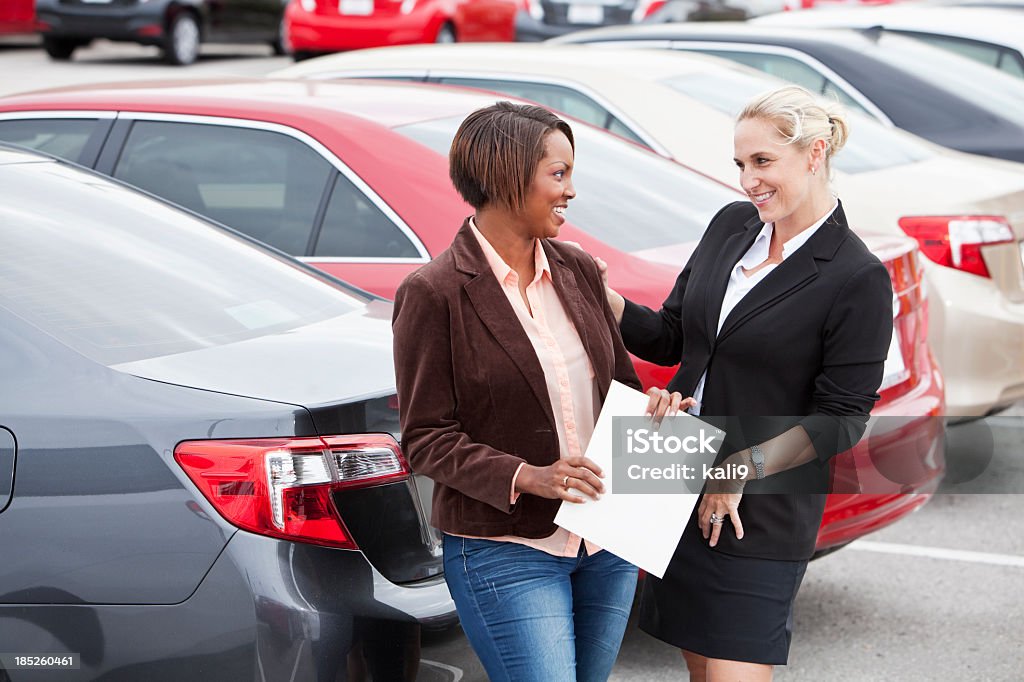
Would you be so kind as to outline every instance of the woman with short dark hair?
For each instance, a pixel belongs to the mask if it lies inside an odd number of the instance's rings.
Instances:
[[[413,470],[435,480],[432,523],[443,531],[445,575],[465,632],[492,680],[595,681],[608,678],[621,642],[635,590],[637,568],[553,523],[559,504],[597,497],[604,491],[601,468],[583,456],[612,379],[640,387],[606,298],[594,260],[578,249],[556,241],[573,190],[574,145],[569,125],[542,108],[501,102],[471,114],[460,127],[450,149],[450,173],[454,185],[476,213],[465,221],[449,249],[405,279],[397,293],[393,319],[395,356],[403,445]]]

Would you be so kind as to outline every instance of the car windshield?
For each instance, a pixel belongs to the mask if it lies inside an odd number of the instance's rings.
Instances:
[[[845,173],[853,174],[884,169],[926,160],[934,156],[932,149],[908,135],[893,131],[866,116],[849,112],[852,133],[842,151],[833,162],[835,169]],[[750,99],[770,89],[770,85],[763,79],[736,72],[722,70],[711,73],[697,73],[663,79],[662,83],[732,117],[736,117]]]
[[[575,226],[601,241],[622,251],[631,253],[674,244],[699,240],[711,218],[723,205],[742,198],[736,191],[602,131],[578,123],[573,126],[576,150],[573,180],[578,196],[569,204],[568,217]],[[464,115],[399,126],[395,130],[443,154],[447,153]]]
[[[53,162],[0,165],[0,239],[6,256],[0,260],[0,305],[89,358],[110,365],[185,352],[288,331],[356,310],[371,300],[288,257],[259,246],[248,239],[109,180]]]
[[[883,32],[876,40],[879,56],[900,68],[938,87],[955,93],[977,105],[1002,117],[1024,126],[1024,82],[999,70],[910,38]]]

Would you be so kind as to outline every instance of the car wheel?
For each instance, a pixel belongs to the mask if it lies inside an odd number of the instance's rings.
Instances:
[[[291,54],[292,52],[286,21],[282,18],[278,28],[277,36],[271,44],[272,49],[275,56],[282,56]]]
[[[195,16],[191,12],[183,11],[176,15],[172,21],[164,45],[164,58],[168,63],[176,65],[187,65],[196,61],[199,52],[200,38],[199,26]]]
[[[82,43],[73,39],[49,37],[43,37],[43,44],[44,49],[50,58],[59,61],[66,61],[70,59],[75,49],[82,46]]]
[[[435,39],[435,43],[454,43],[458,41],[453,27],[450,23],[446,23],[441,26]]]

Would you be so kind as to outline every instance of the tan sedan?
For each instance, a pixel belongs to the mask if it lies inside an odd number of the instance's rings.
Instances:
[[[867,118],[854,116],[852,138],[836,162],[834,183],[855,229],[915,236],[924,252],[930,303],[930,341],[946,379],[949,416],[980,416],[1024,398],[1024,165],[965,154],[933,145],[909,134],[885,128]],[[482,88],[539,102],[620,135],[734,186],[739,178],[732,159],[733,116],[747,99],[780,83],[762,74],[715,58],[655,50],[493,44],[387,48],[346,53],[313,60],[276,72],[273,76],[316,79],[389,78]]]

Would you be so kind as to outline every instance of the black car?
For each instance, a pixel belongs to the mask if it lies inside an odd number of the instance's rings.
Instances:
[[[43,46],[50,57],[56,60],[69,60],[76,49],[88,45],[93,39],[100,38],[160,46],[167,62],[178,65],[190,64],[196,60],[201,42],[266,43],[272,46],[275,54],[284,54],[289,50],[282,16],[288,0],[36,0],[37,25],[43,37]]]
[[[390,330],[392,306],[240,235],[110,179],[47,157],[0,146],[0,624],[0,680],[240,681],[245,680],[451,680],[477,673],[479,666],[457,628],[454,608],[443,578],[439,537],[427,518],[430,481],[410,475],[399,445]],[[421,651],[421,633],[435,646]]]
[[[659,4],[661,0],[525,0],[515,14],[516,40],[522,42],[534,42],[597,26],[610,26],[627,24],[640,21]]]
[[[1024,161],[1024,82],[993,69],[904,36],[875,31],[779,29],[727,22],[699,24],[668,24],[599,29],[571,34],[552,41],[687,50],[727,58],[840,100],[846,106],[866,112],[884,123],[902,128],[946,147],[1014,161]]]

